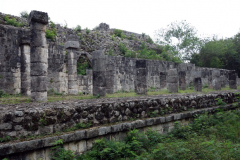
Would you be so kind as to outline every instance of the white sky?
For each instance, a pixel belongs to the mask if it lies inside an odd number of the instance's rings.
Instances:
[[[145,33],[154,38],[154,31],[165,27],[172,22],[177,21],[185,20],[197,29],[199,35],[211,35],[215,34],[219,36],[219,38],[231,37],[239,32],[240,24],[240,0],[117,0],[41,0],[0,0],[0,12],[8,14],[17,15],[22,11],[26,10],[28,13],[32,10],[37,10],[47,12],[53,22],[63,24],[66,22],[70,28],[74,27],[79,24],[83,29],[87,27],[91,29],[103,22],[109,24],[111,28],[116,28],[134,32],[137,33]]]

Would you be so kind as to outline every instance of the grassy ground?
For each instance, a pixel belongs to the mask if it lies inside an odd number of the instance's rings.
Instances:
[[[89,95],[85,95],[81,94],[77,95],[65,95],[57,93],[51,92],[49,96],[48,97],[48,102],[63,101],[70,100],[74,100],[91,99],[100,98],[95,96]],[[10,104],[25,103],[29,103],[31,102],[29,97],[25,96],[21,96],[20,94],[12,95],[6,94],[2,93],[4,94],[0,94],[0,104]],[[125,97],[136,97],[141,95],[138,95],[134,92],[118,92],[113,94],[108,94],[107,93],[106,98]],[[167,89],[163,89],[158,91],[156,91],[152,89],[147,92],[147,94],[151,96],[154,95],[170,94]],[[193,89],[189,89],[185,90],[179,90],[179,93],[177,94],[185,94],[192,93],[196,93]],[[197,92],[197,93],[202,94],[202,93],[206,94],[207,93],[217,91],[209,88],[203,88],[202,92]],[[233,90],[228,87],[224,87],[226,88],[222,88],[221,91],[228,90]],[[240,86],[238,86],[238,89],[240,89]]]

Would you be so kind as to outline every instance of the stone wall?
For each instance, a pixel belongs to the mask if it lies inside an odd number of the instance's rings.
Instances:
[[[217,105],[217,98],[221,98],[226,104],[237,102],[239,93],[223,92],[218,94],[196,95],[183,95],[155,96],[143,97],[121,98],[86,100],[79,100],[68,102],[36,103],[12,105],[1,105],[0,108],[1,111],[0,116],[0,139],[7,136],[14,137],[18,137],[22,136],[35,135],[35,136],[48,133],[53,133],[67,129],[67,128],[75,126],[76,123],[87,123],[91,122],[94,126],[107,123],[111,123],[128,120],[134,118],[143,118],[150,117],[153,115],[165,115],[195,109],[205,108]]]
[[[4,144],[0,145],[0,159],[7,158],[10,160],[20,159],[25,160],[34,160],[39,159],[50,160],[51,156],[51,148],[55,145],[52,143],[57,140],[62,139],[64,144],[63,145],[64,149],[68,150],[72,150],[76,154],[80,154],[92,148],[92,145],[95,140],[101,138],[105,138],[109,140],[123,140],[126,136],[128,131],[132,129],[138,129],[141,131],[146,132],[150,128],[155,131],[162,134],[166,133],[172,130],[176,121],[184,125],[188,124],[195,116],[201,114],[205,112],[212,113],[216,112],[220,107],[210,107],[211,108],[198,109],[193,111],[189,111],[182,113],[172,114],[170,115],[131,121],[127,122],[122,122],[115,124],[97,127],[92,128],[83,130],[78,130],[70,133],[66,133],[58,136],[53,136],[45,137],[41,139],[35,139],[21,142],[17,141]],[[226,105],[221,107],[222,109],[226,110],[230,110],[238,108],[239,104],[237,105]]]

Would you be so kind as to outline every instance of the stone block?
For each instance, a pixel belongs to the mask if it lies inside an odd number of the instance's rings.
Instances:
[[[146,77],[147,76],[147,72],[146,68],[139,68],[138,70],[137,68],[136,75],[138,77]]]
[[[77,66],[75,65],[68,65],[68,74],[71,75],[77,75]]]
[[[30,67],[31,65],[31,73],[30,71],[31,76],[47,76],[48,65],[45,63],[31,63]]]
[[[212,77],[220,77],[220,70],[216,69],[212,70]]]
[[[194,90],[197,91],[201,92],[202,90],[202,81],[200,77],[196,78],[194,78],[194,85],[193,83],[194,87]]]
[[[106,71],[105,64],[105,59],[103,58],[99,58],[97,59],[93,59],[92,62],[93,72],[96,71]]]
[[[47,91],[47,77],[43,76],[32,76],[31,79],[32,77],[31,82],[31,91],[34,92],[42,92]]]
[[[106,95],[106,88],[104,87],[98,87],[93,85],[93,96],[98,96],[98,95],[102,97],[105,97]]]
[[[111,133],[111,127],[109,126],[105,127],[100,127],[98,130],[100,136],[103,135],[107,135],[105,134]]]
[[[176,69],[169,69],[168,72],[168,76],[178,76],[178,73]]]
[[[8,130],[12,129],[12,124],[10,123],[3,123],[1,124],[0,125],[0,130]]]
[[[103,50],[95,50],[97,51],[93,51],[92,54],[93,60],[96,59],[103,58],[104,60],[106,56]]]
[[[20,44],[23,45],[28,45],[29,47],[30,43],[30,38],[28,37],[22,37],[20,40]]]
[[[31,47],[42,47],[46,48],[48,47],[46,37],[46,33],[42,31],[38,30],[31,30]]]
[[[123,131],[122,130],[122,124],[115,124],[117,125],[112,125],[111,127],[111,131],[112,133],[117,132]]]
[[[178,77],[176,76],[167,76],[167,83],[178,83]]]
[[[77,41],[67,41],[64,46],[66,49],[78,49],[80,46],[79,42]]]
[[[79,92],[77,88],[75,89],[68,89],[68,94],[73,95],[77,95]]]
[[[167,83],[167,87],[169,92],[172,93],[177,93],[178,91],[178,83]]]
[[[136,68],[147,68],[147,61],[145,60],[136,60]]]
[[[220,77],[216,78],[215,77],[212,81],[212,85],[214,90],[221,90],[221,84]]]
[[[87,151],[87,145],[86,140],[81,140],[83,141],[78,142],[78,151],[79,153],[83,153],[83,152]]]
[[[36,47],[31,47],[31,53],[30,62],[33,63],[39,62],[42,63],[46,63],[47,65],[48,61],[48,48]]]
[[[235,80],[229,80],[229,87],[232,89],[237,89],[237,84]]]
[[[39,102],[43,101],[47,101],[47,92],[31,92],[31,100],[34,101],[39,101]]]
[[[93,86],[100,87],[106,87],[106,83],[105,72],[101,71],[93,71]]]
[[[48,24],[48,14],[44,12],[34,10],[32,11],[31,12],[28,17],[28,23],[35,22],[41,23],[44,24]]]

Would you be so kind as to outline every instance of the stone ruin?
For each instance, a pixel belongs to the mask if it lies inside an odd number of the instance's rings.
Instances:
[[[92,40],[101,43],[100,47],[87,45],[85,41],[79,39],[76,32],[70,29],[65,30],[59,26],[57,26],[59,36],[57,37],[55,42],[46,39],[46,30],[48,26],[48,14],[43,12],[36,11],[32,11],[29,16],[28,21],[30,28],[19,28],[6,25],[0,24],[0,90],[3,90],[7,93],[12,94],[20,93],[24,95],[31,96],[32,101],[47,101],[47,91],[51,89],[58,93],[71,94],[75,95],[80,93],[88,94],[92,94],[96,96],[102,96],[120,91],[134,91],[138,94],[147,94],[147,90],[153,88],[157,90],[166,88],[172,93],[178,92],[178,89],[184,90],[191,86],[197,91],[201,92],[203,85],[220,91],[221,87],[229,86],[231,88],[236,89],[239,82],[236,72],[231,70],[198,67],[193,64],[187,63],[178,64],[173,62],[129,58],[121,56],[115,56],[105,55],[107,48],[115,43],[107,41],[103,38],[108,34],[110,35],[114,29],[110,29],[108,24],[102,23],[97,28],[98,34],[103,34],[102,38],[93,39],[98,35],[90,34],[93,38]],[[86,69],[86,75],[77,75],[77,62],[83,55],[93,69]],[[139,48],[140,44],[131,40],[126,40],[128,44],[134,48]],[[125,35],[133,35],[141,39],[141,34],[124,31]],[[147,44],[148,48],[157,50],[156,44]]]

